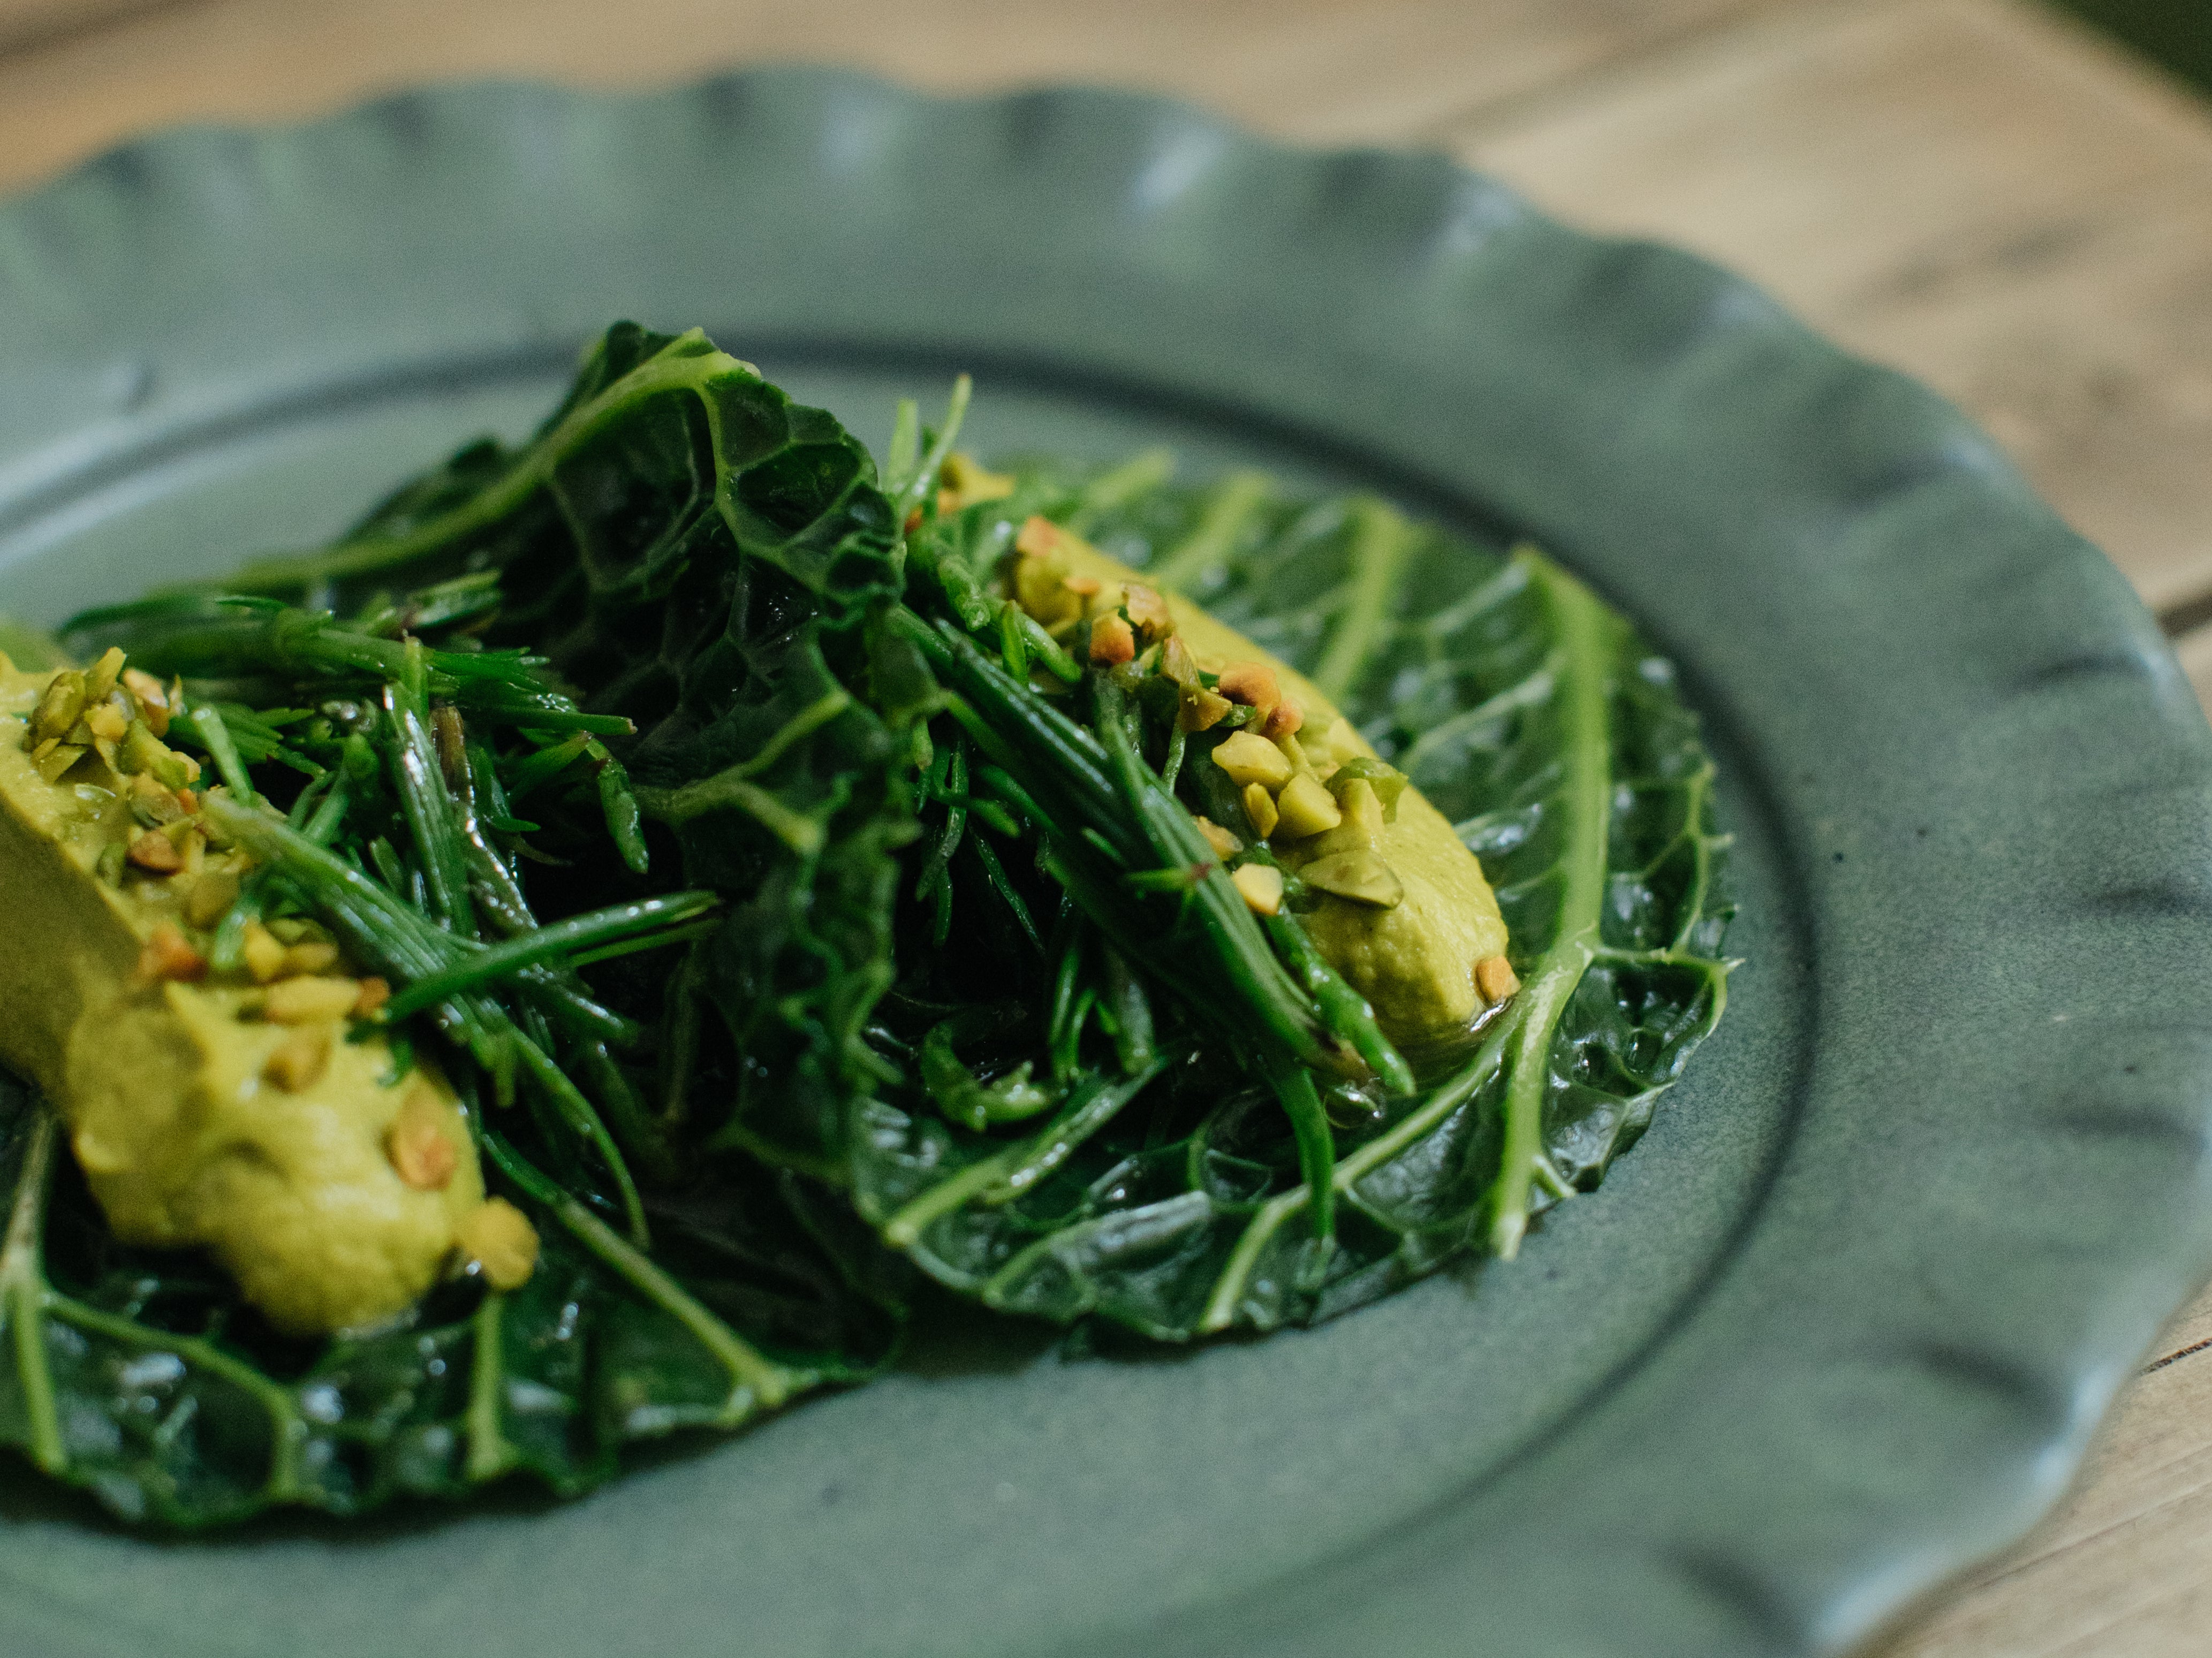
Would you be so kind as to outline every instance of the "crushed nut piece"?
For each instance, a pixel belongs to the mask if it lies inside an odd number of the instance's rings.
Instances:
[[[1474,966],[1474,977],[1477,987],[1486,1002],[1494,1005],[1506,1000],[1519,990],[1520,982],[1509,960],[1502,955],[1485,958]]]
[[[1126,587],[1124,605],[1129,620],[1146,644],[1155,643],[1174,632],[1174,622],[1166,600],[1154,588],[1132,582]]]
[[[270,1054],[263,1068],[263,1076],[285,1091],[300,1092],[314,1085],[326,1072],[332,1051],[333,1026],[323,1024],[303,1028],[291,1034]]]
[[[391,999],[392,991],[387,981],[379,976],[369,976],[360,981],[360,993],[354,1011],[354,1016],[358,1018],[367,1018],[379,1012]]]
[[[340,951],[335,944],[319,941],[307,941],[291,944],[285,952],[282,976],[291,977],[313,976],[329,974],[340,964]]]
[[[1330,853],[1303,866],[1298,872],[1308,885],[1340,897],[1385,910],[1396,908],[1404,899],[1404,888],[1399,878],[1376,853],[1364,849]]]
[[[1283,876],[1279,869],[1267,865],[1247,864],[1234,871],[1231,878],[1249,909],[1261,915],[1274,915],[1279,911],[1284,888]]]
[[[203,874],[193,884],[185,902],[185,918],[193,926],[205,930],[214,927],[238,899],[241,884],[237,875],[225,872],[211,872]]]
[[[409,1092],[384,1139],[387,1157],[404,1183],[417,1191],[441,1191],[449,1184],[459,1163],[459,1155],[447,1127],[447,1114],[427,1088],[418,1084]]]
[[[1337,827],[1342,822],[1342,813],[1328,791],[1308,773],[1293,776],[1281,792],[1277,804],[1282,835],[1291,839],[1313,835]]]
[[[137,967],[137,981],[144,986],[166,981],[196,982],[204,977],[209,965],[204,957],[188,943],[181,931],[172,924],[165,923],[156,926],[142,950]]]
[[[1288,781],[1292,773],[1291,762],[1280,749],[1257,734],[1239,730],[1223,741],[1212,752],[1212,762],[1238,784],[1261,783],[1272,791],[1279,788]]]
[[[1200,732],[1210,729],[1225,717],[1233,705],[1213,690],[1194,686],[1185,690],[1177,714],[1177,726],[1187,732]],[[1172,649],[1175,642],[1171,638],[1168,648]]]
[[[80,720],[85,707],[85,681],[82,672],[65,670],[57,674],[47,686],[31,719],[29,735],[33,744],[64,736]]]
[[[286,948],[260,921],[252,921],[246,927],[242,948],[242,957],[250,975],[258,984],[268,984],[282,975],[286,958]]]
[[[1260,662],[1246,661],[1230,664],[1221,671],[1217,687],[1220,694],[1231,701],[1265,711],[1273,709],[1282,699],[1273,667]]]
[[[85,714],[84,723],[94,739],[112,743],[118,742],[126,735],[131,723],[119,710],[109,704],[103,703]]]
[[[1018,553],[1029,556],[1046,556],[1060,550],[1061,532],[1058,525],[1041,516],[1032,515],[1024,524],[1016,538],[1015,548]]]
[[[1261,783],[1255,781],[1245,785],[1240,795],[1241,803],[1256,835],[1263,841],[1274,832],[1278,823],[1279,813],[1275,800]]]
[[[512,1291],[526,1283],[536,1267],[539,1238],[526,1215],[504,1199],[494,1197],[463,1219],[456,1228],[456,1240],[465,1257],[479,1269],[489,1286],[496,1291]]]
[[[1093,662],[1111,665],[1119,665],[1132,660],[1135,654],[1135,638],[1129,623],[1116,613],[1096,618],[1091,626],[1090,656]]]
[[[149,829],[131,842],[127,854],[129,862],[140,868],[158,874],[173,874],[185,866],[185,859],[173,840],[159,829]]]
[[[34,766],[41,778],[50,783],[57,783],[88,751],[88,747],[60,742],[46,749]]]
[[[104,703],[113,690],[125,667],[126,659],[125,652],[118,647],[111,647],[84,676],[85,698],[88,706]]]
[[[160,682],[153,676],[139,670],[128,669],[121,676],[121,681],[137,705],[140,718],[155,738],[165,736],[169,725],[173,707]]]
[[[350,978],[299,977],[280,980],[270,987],[263,1010],[264,1019],[276,1023],[294,1024],[336,1020],[349,1016],[359,1000],[360,983]]]
[[[1235,835],[1201,814],[1194,820],[1201,835],[1219,857],[1225,859],[1242,850],[1243,841]]]
[[[1295,701],[1285,696],[1268,711],[1261,727],[1261,733],[1272,740],[1280,741],[1291,737],[1304,727],[1304,711]]]
[[[1097,577],[1073,574],[1065,578],[1062,585],[1071,592],[1087,599],[1101,592],[1103,584]]]

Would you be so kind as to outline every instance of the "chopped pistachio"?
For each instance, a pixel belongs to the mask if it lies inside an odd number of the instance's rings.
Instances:
[[[1343,815],[1328,791],[1309,774],[1302,773],[1293,776],[1284,787],[1276,803],[1280,818],[1279,833],[1289,838],[1304,838],[1339,826]]]
[[[264,1017],[272,1023],[295,1024],[336,1020],[349,1016],[360,999],[360,985],[351,978],[299,977],[280,980],[270,987],[263,1009]]]
[[[1292,735],[1303,728],[1304,715],[1297,702],[1285,696],[1267,712],[1261,728],[1262,735],[1281,743],[1291,739]]]
[[[266,984],[273,981],[283,974],[287,952],[286,948],[261,922],[254,921],[246,926],[242,945],[242,958],[249,974],[257,983]]]
[[[179,928],[167,922],[157,926],[142,950],[136,970],[139,983],[148,985],[167,981],[195,982],[205,976],[208,964],[204,957],[191,945]]]
[[[1039,515],[1033,515],[1025,520],[1017,536],[1015,545],[1017,552],[1026,556],[1047,556],[1060,550],[1062,532],[1058,525]]]
[[[1240,801],[1255,834],[1261,840],[1267,839],[1276,829],[1279,814],[1275,800],[1261,783],[1255,781],[1245,785],[1240,794]]]
[[[1011,475],[990,472],[964,453],[955,452],[948,455],[939,472],[939,513],[946,515],[974,504],[1003,498],[1014,493],[1017,480]]]
[[[1395,822],[1397,802],[1409,782],[1405,774],[1381,761],[1364,756],[1355,756],[1346,761],[1330,778],[1329,787],[1341,800],[1355,782],[1364,783],[1376,796],[1383,822]]]
[[[1503,954],[1486,958],[1476,963],[1474,972],[1477,987],[1486,1002],[1493,1005],[1504,1001],[1518,991],[1521,984],[1509,960]]]
[[[534,1271],[538,1254],[538,1239],[535,1229],[522,1212],[503,1199],[494,1197],[461,1220],[456,1228],[456,1240],[465,1257],[474,1265],[491,1289],[511,1291],[526,1283]]]
[[[88,750],[84,747],[62,742],[46,749],[34,767],[41,777],[50,783],[57,783]]]
[[[160,683],[154,676],[135,669],[129,669],[121,675],[122,683],[137,706],[140,719],[155,738],[166,736],[173,706]]]
[[[1210,729],[1226,717],[1233,705],[1213,690],[1194,685],[1185,689],[1177,715],[1177,726],[1187,732],[1200,732]]]
[[[447,1127],[447,1114],[435,1098],[419,1081],[409,1092],[384,1139],[387,1157],[404,1183],[417,1191],[438,1191],[448,1186],[459,1164],[459,1156]]]
[[[340,953],[337,945],[327,942],[309,940],[292,944],[286,949],[283,963],[283,977],[310,977],[330,973],[339,965]]]
[[[1356,850],[1328,854],[1300,868],[1300,877],[1308,885],[1338,896],[1381,908],[1395,908],[1405,896],[1401,881],[1382,859],[1371,851]]]
[[[1282,872],[1272,865],[1248,863],[1233,872],[1231,878],[1249,909],[1259,914],[1273,915],[1279,911],[1284,889]]]
[[[1218,855],[1224,859],[1242,850],[1243,842],[1235,835],[1201,814],[1194,820],[1201,835]]]
[[[1109,614],[1097,618],[1092,622],[1090,640],[1090,656],[1092,662],[1115,665],[1133,660],[1135,654],[1135,638],[1129,623],[1118,614]]]
[[[1158,671],[1187,691],[1198,689],[1201,685],[1200,671],[1195,659],[1180,635],[1170,635],[1164,645],[1158,664]]]
[[[1069,592],[1087,599],[1098,594],[1103,589],[1103,584],[1097,577],[1082,574],[1070,574],[1064,579],[1063,584]]]
[[[158,829],[147,830],[131,843],[127,853],[128,862],[139,868],[159,875],[173,874],[185,867],[185,860],[176,842]]]
[[[81,671],[66,670],[58,673],[49,683],[34,712],[30,723],[30,735],[34,743],[64,736],[82,717],[85,705],[85,677]]]
[[[380,976],[369,976],[360,981],[360,989],[354,1011],[356,1018],[368,1018],[380,1011],[391,999],[392,991],[388,981]]]
[[[84,676],[85,701],[88,705],[104,703],[114,689],[126,663],[125,653],[119,647],[111,646]]]
[[[126,847],[121,841],[112,841],[102,846],[96,859],[95,872],[101,880],[112,886],[120,885],[126,861]]]
[[[144,829],[160,828],[187,815],[177,795],[149,775],[140,774],[131,778],[125,792],[129,809],[135,821]]]
[[[1272,708],[1282,698],[1273,667],[1258,661],[1240,661],[1225,665],[1219,674],[1216,689],[1232,701],[1260,708]]]
[[[237,900],[241,888],[237,875],[226,872],[207,872],[194,882],[185,900],[185,917],[192,926],[204,930],[213,928]]]
[[[131,723],[120,710],[108,703],[103,703],[89,710],[84,718],[84,722],[94,739],[117,743],[125,736]]]
[[[270,1054],[264,1066],[263,1076],[285,1091],[298,1092],[312,1087],[326,1072],[333,1048],[333,1027],[326,1023],[302,1028],[290,1034]]]
[[[1293,774],[1291,762],[1279,748],[1253,732],[1240,730],[1225,739],[1212,751],[1212,762],[1240,786],[1257,782],[1272,790],[1280,788]]]
[[[1125,590],[1124,607],[1129,620],[1146,644],[1155,643],[1170,635],[1174,630],[1174,623],[1166,600],[1154,589],[1142,584],[1130,583]]]
[[[1049,632],[1063,629],[1080,619],[1084,611],[1083,599],[1066,586],[1065,565],[1055,556],[1018,558],[1012,572],[1013,597],[1018,604]]]
[[[1331,849],[1373,848],[1382,842],[1387,821],[1382,806],[1370,780],[1354,777],[1339,786],[1341,773],[1329,785],[1345,820],[1332,834]]]

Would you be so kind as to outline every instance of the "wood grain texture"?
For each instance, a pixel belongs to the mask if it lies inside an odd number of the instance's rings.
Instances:
[[[851,64],[938,89],[969,89],[1051,80],[1097,81],[1190,96],[1268,131],[1316,141],[1400,141],[1451,116],[1565,82],[1623,56],[1759,9],[1762,0],[940,0],[904,4],[854,0],[201,0],[0,64],[0,191],[44,176],[137,133],[191,120],[258,121],[301,117],[413,83],[496,75],[550,76],[589,85],[630,85],[691,76],[744,62],[809,60]],[[0,0],[0,4],[81,7],[98,0]]]
[[[615,86],[687,77],[740,63],[808,58],[854,64],[935,88],[963,89],[1074,78],[1138,86],[1196,99],[1270,132],[1316,142],[1441,143],[1577,220],[1689,244],[1747,270],[1848,344],[1932,380],[1984,420],[2048,494],[2165,610],[2212,595],[2212,114],[2151,74],[2029,7],[1996,0],[185,0],[67,34],[52,29],[131,0],[0,0],[0,191],[28,182],[140,132],[183,121],[291,119],[414,82],[516,74]],[[2073,1496],[2018,1552],[1973,1576],[1878,1646],[1881,1658],[2201,1658],[2212,1635],[2212,1296],[2177,1319],[2112,1420]],[[2212,627],[2182,641],[2183,666],[2212,701]],[[7,53],[35,24],[51,45]]]
[[[2212,591],[2212,123],[2195,100],[2066,26],[1996,0],[1787,9],[1499,120],[1477,117],[1452,136],[1457,153],[1525,186],[1538,201],[1589,224],[1686,243],[1750,274],[1845,344],[1925,378],[1981,418],[2070,520],[2107,550],[2156,609]]]

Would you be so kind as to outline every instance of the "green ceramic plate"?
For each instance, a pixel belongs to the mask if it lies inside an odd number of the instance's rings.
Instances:
[[[882,1385],[809,1404],[747,1437],[653,1459],[590,1500],[550,1507],[523,1494],[345,1529],[299,1521],[187,1544],[127,1535],[14,1467],[0,1481],[0,1650],[224,1658],[744,1654],[767,1658],[1801,1654],[1842,1648],[1925,1586],[2017,1535],[2060,1490],[2103,1406],[2212,1256],[2207,1168],[2212,736],[2154,629],[2112,568],[2035,500],[1987,440],[1926,391],[1837,353],[1744,284],[1679,252],[1580,236],[1441,160],[1281,150],[1176,106],[1080,90],[941,103],[836,73],[769,72],[635,98],[497,86],[413,95],[296,131],[182,132],[116,154],[0,212],[0,606],[48,621],[82,603],[332,531],[386,482],[481,428],[520,428],[608,318],[694,324],[882,439],[892,396],[977,372],[979,443],[1116,453],[1165,439],[1199,471],[1233,462],[1378,489],[1445,520],[1534,535],[1587,574],[1680,659],[1722,763],[1743,907],[1730,1017],[1604,1192],[1552,1216],[1516,1263],[1441,1279],[1317,1331],[1136,1361],[1062,1362],[1046,1339],[940,1336]]]

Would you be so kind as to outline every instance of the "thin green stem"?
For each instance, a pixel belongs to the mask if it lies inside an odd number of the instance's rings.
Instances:
[[[502,1431],[501,1405],[506,1376],[501,1328],[505,1296],[494,1291],[486,1294],[471,1321],[472,1365],[465,1424],[467,1440],[466,1473],[472,1482],[489,1481],[514,1466],[517,1453]]]
[[[1346,702],[1373,653],[1388,623],[1417,531],[1384,501],[1364,497],[1354,508],[1351,552],[1352,591],[1311,678],[1323,695],[1340,707]]]
[[[61,1432],[51,1365],[45,1340],[44,1322],[51,1297],[43,1272],[43,1230],[46,1204],[58,1126],[50,1110],[37,1107],[21,1168],[4,1246],[0,1246],[0,1307],[12,1328],[15,1361],[23,1395],[29,1452],[41,1470],[58,1473],[67,1463],[67,1451]]]
[[[1267,475],[1254,471],[1236,471],[1222,480],[1207,496],[1198,522],[1184,538],[1165,551],[1146,571],[1150,579],[1161,587],[1182,591],[1209,570],[1225,564],[1248,526],[1268,500],[1272,483]]]

